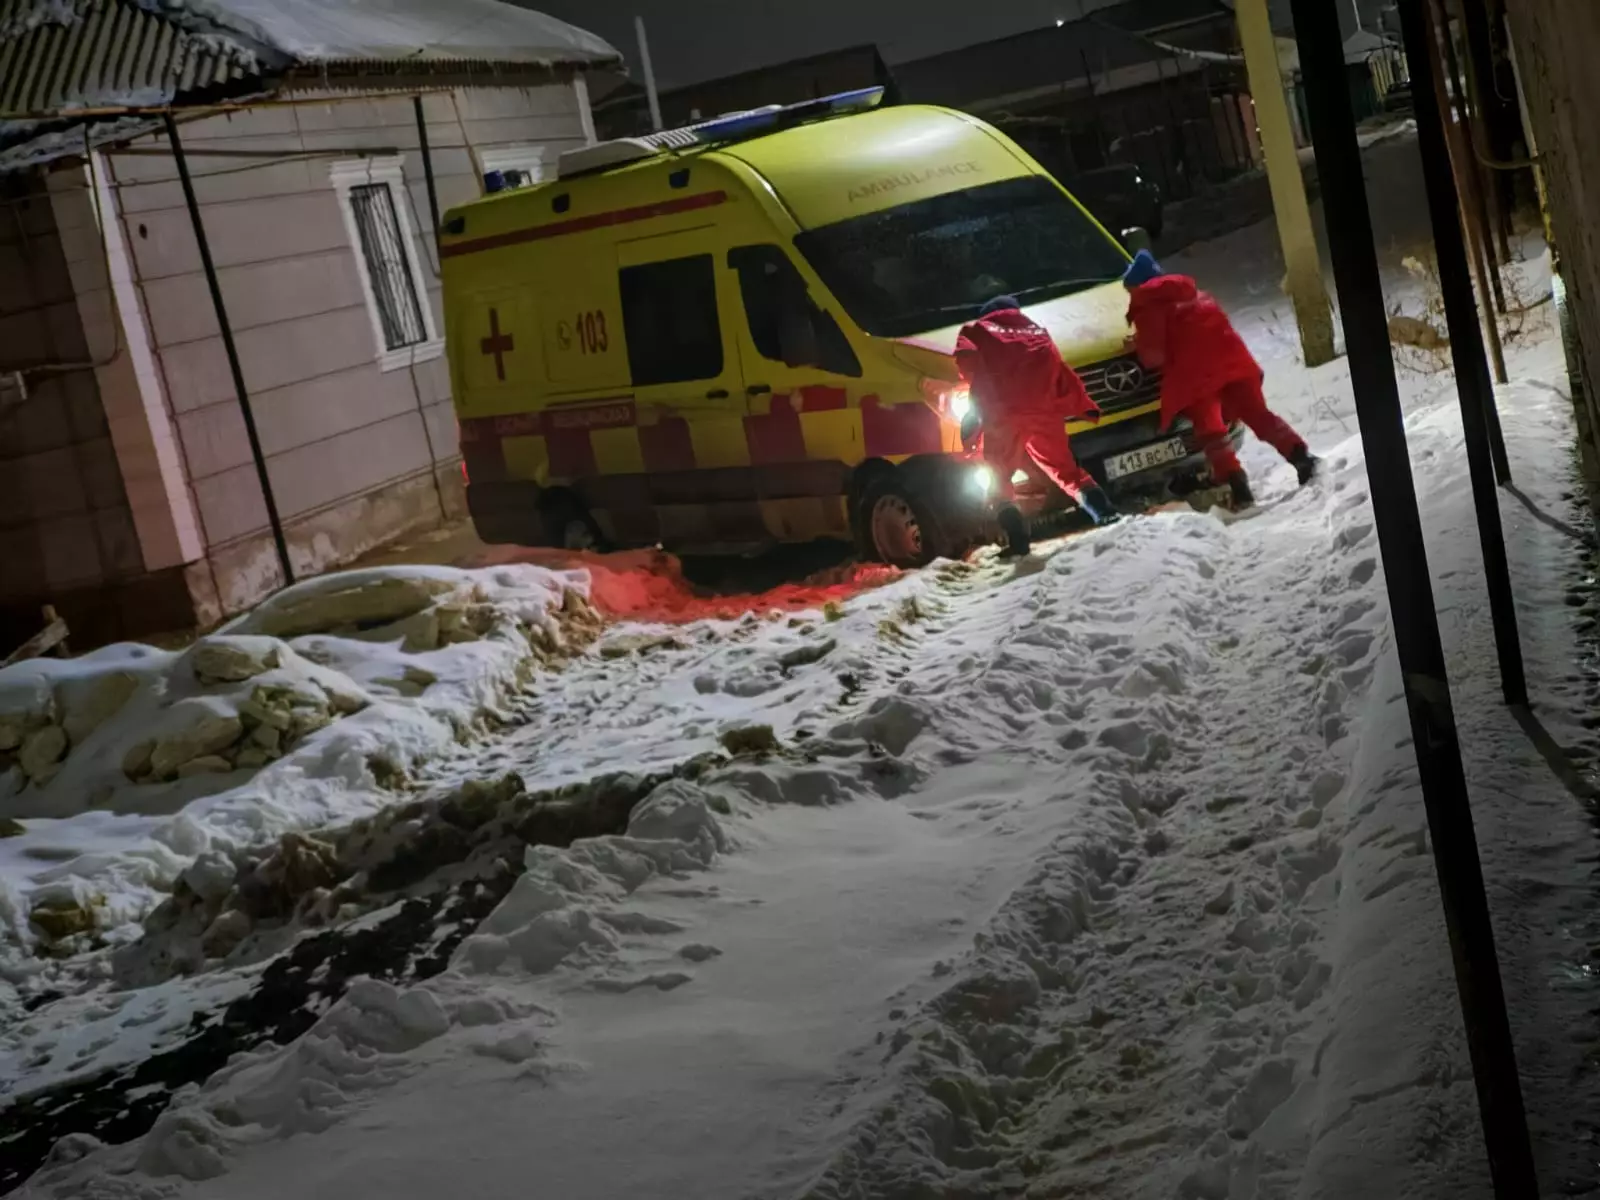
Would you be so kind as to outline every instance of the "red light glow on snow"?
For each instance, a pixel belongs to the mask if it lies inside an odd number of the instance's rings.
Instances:
[[[592,604],[609,618],[648,623],[685,624],[708,619],[736,620],[753,613],[760,616],[819,609],[831,602],[838,603],[900,577],[900,570],[880,564],[848,563],[816,573],[798,582],[787,582],[765,590],[742,593],[710,593],[686,580],[676,557],[659,550],[641,550],[607,554],[507,547],[496,549],[491,562],[526,562],[556,570],[582,569],[590,572]],[[472,565],[491,565],[486,560]]]

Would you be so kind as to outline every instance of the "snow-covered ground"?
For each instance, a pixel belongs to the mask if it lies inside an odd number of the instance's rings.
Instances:
[[[1197,250],[1187,263],[1230,302],[1267,368],[1274,401],[1326,454],[1323,477],[1307,490],[1259,444],[1246,453],[1263,505],[1248,520],[1170,511],[1048,544],[1018,565],[985,554],[911,574],[845,575],[748,604],[745,615],[699,615],[668,572],[598,565],[585,586],[600,607],[624,613],[588,653],[520,683],[514,726],[485,740],[437,746],[416,790],[231,848],[240,892],[272,882],[276,940],[221,960],[192,952],[219,903],[205,871],[107,963],[110,980],[15,1016],[0,1042],[13,1107],[0,1110],[0,1155],[23,1137],[19,1111],[44,1128],[150,1131],[116,1146],[78,1132],[62,1139],[25,1194],[81,1197],[703,1197],[707,1200],[1058,1196],[1253,1198],[1486,1196],[1487,1176],[1345,367],[1298,370],[1265,279],[1269,230]],[[1411,451],[1546,1192],[1581,1196],[1594,1188],[1595,904],[1595,832],[1499,697],[1451,377],[1415,369],[1405,375]],[[1563,372],[1548,305],[1529,313],[1500,402],[1519,492],[1501,498],[1538,718],[1586,766],[1600,747],[1583,720],[1600,688],[1591,540],[1577,499]],[[319,888],[341,901],[334,930],[305,918],[300,898]],[[1426,293],[1394,257],[1395,304],[1423,307]],[[229,1040],[247,1018],[276,1023],[271,1040]],[[1530,296],[1542,282],[1536,259],[1517,273]],[[1254,294],[1223,263],[1253,262]],[[193,978],[157,978],[180,958]]]

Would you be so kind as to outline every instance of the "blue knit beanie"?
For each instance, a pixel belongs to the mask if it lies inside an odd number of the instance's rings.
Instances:
[[[1140,250],[1134,257],[1124,273],[1123,280],[1126,287],[1131,290],[1166,273],[1148,250]]]
[[[990,300],[983,305],[980,311],[980,317],[985,317],[999,311],[1013,310],[1020,309],[1020,304],[1016,298],[1008,295],[1001,295]]]

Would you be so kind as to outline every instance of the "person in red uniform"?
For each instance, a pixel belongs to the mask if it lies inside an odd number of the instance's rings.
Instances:
[[[1318,464],[1301,435],[1268,408],[1262,389],[1263,371],[1216,301],[1187,276],[1165,273],[1148,251],[1139,251],[1125,273],[1124,282],[1130,294],[1129,322],[1134,328],[1132,346],[1145,368],[1163,371],[1160,426],[1164,431],[1179,415],[1187,415],[1210,464],[1214,481],[1229,485],[1236,509],[1255,503],[1247,476],[1229,438],[1229,424],[1239,420],[1295,467],[1302,486],[1313,478]]]
[[[1002,295],[983,305],[979,319],[962,328],[955,350],[956,363],[968,387],[982,427],[977,439],[985,460],[995,473],[996,486],[1003,502],[1013,497],[1012,474],[1021,468],[1037,479],[1041,475],[1064,491],[1097,524],[1107,524],[1119,516],[1104,492],[1075,461],[1064,425],[1068,420],[1100,418],[1080,378],[1064,361],[1049,333],[1023,313],[1016,299]],[[1008,540],[1007,554],[1025,554],[1030,546],[1026,522],[1014,504],[1005,503],[999,517]]]

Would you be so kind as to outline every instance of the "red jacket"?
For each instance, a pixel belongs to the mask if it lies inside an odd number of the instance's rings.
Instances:
[[[1145,368],[1163,371],[1161,423],[1162,429],[1198,402],[1218,396],[1227,384],[1261,379],[1261,368],[1212,296],[1199,290],[1192,277],[1165,274],[1131,290],[1128,320],[1134,326],[1134,348]]]
[[[1068,419],[1098,419],[1100,415],[1077,374],[1065,363],[1049,333],[1018,309],[1005,309],[988,315],[963,327],[955,349],[956,362],[987,429],[1016,428],[1044,423],[1058,427]]]

